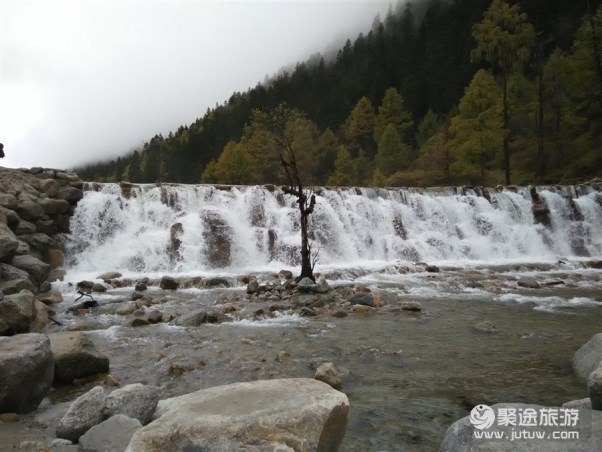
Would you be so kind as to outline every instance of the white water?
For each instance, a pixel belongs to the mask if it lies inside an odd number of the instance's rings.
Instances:
[[[407,262],[452,263],[457,265],[496,264],[508,262],[551,262],[559,259],[589,256],[598,258],[602,257],[602,195],[591,188],[539,189],[539,196],[550,208],[550,225],[537,224],[531,212],[532,200],[528,189],[498,191],[490,189],[491,202],[471,191],[461,194],[455,189],[437,191],[400,189],[325,189],[318,192],[315,212],[310,219],[310,228],[314,234],[314,249],[319,249],[317,269],[349,268],[356,266],[374,268]],[[97,191],[88,191],[78,205],[71,224],[72,234],[68,245],[69,271],[81,274],[96,274],[107,271],[119,271],[125,274],[198,274],[209,273],[234,274],[247,271],[275,270],[296,265],[300,240],[298,212],[293,198],[260,186],[237,187],[224,191],[211,186],[155,185],[135,186],[131,199],[123,198],[118,184],[105,184]],[[176,223],[183,225],[178,253],[170,253],[171,242],[170,229]]]

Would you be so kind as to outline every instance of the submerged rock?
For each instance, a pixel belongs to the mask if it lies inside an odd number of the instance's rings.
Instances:
[[[136,432],[127,448],[128,452],[159,450],[181,451],[186,450],[262,450],[337,451],[342,441],[346,427],[349,404],[347,396],[318,381],[311,379],[276,379],[232,384],[206,389],[182,396],[160,401],[155,414],[156,420]]]
[[[334,364],[330,362],[327,362],[322,364],[318,367],[314,376],[315,380],[321,381],[327,384],[335,389],[340,389],[342,385],[342,380]]]
[[[522,276],[517,282],[518,286],[526,288],[538,289],[541,287],[538,281],[535,279],[531,277]]]

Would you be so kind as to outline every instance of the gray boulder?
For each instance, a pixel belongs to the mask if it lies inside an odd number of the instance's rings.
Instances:
[[[482,429],[477,429],[471,422],[469,415],[452,424],[448,429],[440,447],[440,452],[487,452],[492,451],[501,452],[530,451],[553,452],[597,452],[602,441],[602,412],[598,412],[584,409],[577,409],[578,415],[574,426],[560,427],[556,425],[544,425],[540,420],[541,409],[550,408],[538,405],[513,403],[500,403],[490,407],[494,413],[493,425]],[[499,425],[497,421],[500,408],[507,409],[515,409],[517,413],[532,408],[537,414],[537,421],[535,426]],[[567,432],[578,432],[578,439],[563,440],[551,438],[554,431]],[[503,439],[496,439],[492,432],[497,432]],[[542,434],[543,438],[535,437],[536,433]],[[483,434],[488,432],[492,438],[488,438]],[[521,438],[516,438],[516,433],[521,434]],[[552,407],[559,412],[560,408]]]
[[[15,253],[17,249],[18,245],[18,240],[13,232],[9,228],[6,224],[0,222],[0,262],[6,262],[11,260]]]
[[[91,428],[78,439],[85,452],[120,452],[126,449],[135,431],[142,427],[139,421],[122,414],[117,414]]]
[[[13,194],[7,193],[0,193],[0,206],[11,210],[15,210],[17,207],[18,203],[17,199]]]
[[[109,417],[120,414],[136,419],[143,425],[149,423],[155,411],[159,398],[159,392],[157,387],[146,386],[142,384],[138,383],[128,385],[114,391],[107,396],[104,412],[104,417]]]
[[[35,201],[26,200],[28,201],[22,201],[17,205],[16,211],[21,219],[34,222],[41,218],[45,215],[43,208]]]
[[[49,274],[51,270],[51,266],[45,263],[33,256],[29,255],[23,255],[21,256],[15,256],[12,261],[12,265],[15,267],[25,271],[32,276],[33,280],[38,284],[40,284],[45,281]]]
[[[67,201],[71,204],[75,204],[82,199],[84,195],[82,190],[70,186],[66,186],[59,189],[56,195],[57,200],[58,199]]]
[[[259,288],[259,284],[257,280],[255,279],[251,279],[247,285],[246,292],[248,294],[253,294],[258,292]]]
[[[31,324],[35,316],[34,304],[35,300],[34,294],[26,289],[16,294],[6,295],[0,303],[0,335],[10,335],[29,332]]]
[[[0,413],[7,412],[26,413],[36,409],[51,387],[53,381],[54,363],[48,338],[41,334],[22,334],[11,337],[0,337]]]
[[[81,332],[60,332],[49,334],[50,342],[55,361],[55,383],[70,383],[75,379],[109,371],[109,359],[98,351],[93,343],[85,333]]]
[[[328,293],[331,289],[328,283],[324,277],[320,278],[317,284],[317,292],[323,294]]]
[[[179,284],[178,280],[172,277],[168,276],[163,276],[160,283],[160,288],[164,290],[174,290],[178,289],[179,285]]]
[[[591,373],[588,379],[588,392],[591,403],[591,408],[594,410],[598,410],[602,411],[602,368],[598,368]]]
[[[69,440],[73,442],[78,442],[79,438],[91,428],[103,421],[103,410],[105,405],[106,397],[104,390],[101,386],[97,386],[92,389],[75,400],[70,406],[66,414],[62,417],[57,426],[56,431],[57,437]]]
[[[195,312],[181,316],[175,320],[175,324],[179,326],[188,327],[193,327],[198,326],[208,321],[208,317],[207,312],[203,310],[200,310]]]
[[[574,354],[573,359],[573,367],[576,373],[582,380],[587,381],[591,373],[595,370],[602,367],[602,332],[595,335]]]
[[[517,283],[519,287],[538,289],[541,287],[539,283],[536,279],[531,277],[523,276],[524,277],[520,277]]]
[[[300,280],[297,286],[298,291],[302,293],[316,293],[318,288],[314,281],[313,282],[310,278],[304,277],[304,278]]]
[[[188,450],[240,451],[247,450],[264,450],[337,451],[344,435],[349,407],[347,396],[318,381],[311,379],[276,379],[239,383],[211,388],[178,397],[160,401],[155,416],[156,420],[136,432],[127,448],[128,452],[159,450],[181,451]]]
[[[371,293],[361,292],[353,295],[349,300],[350,304],[353,305],[364,305],[366,306],[375,307],[373,296]]]
[[[45,214],[51,215],[62,214],[68,211],[70,206],[69,202],[65,200],[57,199],[44,198],[39,200],[39,203]]]
[[[569,401],[562,404],[562,408],[569,408],[588,409],[592,409],[590,397],[576,400]]]

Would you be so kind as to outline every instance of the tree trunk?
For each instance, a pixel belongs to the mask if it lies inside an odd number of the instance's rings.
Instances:
[[[309,245],[308,232],[308,220],[309,214],[300,206],[300,210],[301,216],[300,220],[301,228],[301,272],[300,277],[302,278],[307,277],[315,281],[311,262],[311,253]]]

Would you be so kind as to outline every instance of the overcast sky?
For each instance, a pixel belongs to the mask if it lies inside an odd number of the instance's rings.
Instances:
[[[390,1],[371,0],[341,1],[232,1],[83,0],[75,1],[43,0],[0,0],[0,140],[5,146],[6,158],[0,161],[0,166],[15,167],[38,166],[64,168],[124,154],[158,133],[165,134],[202,116],[207,108],[226,101],[234,91],[245,91],[282,67],[296,62],[369,28],[376,13],[385,15]]]

